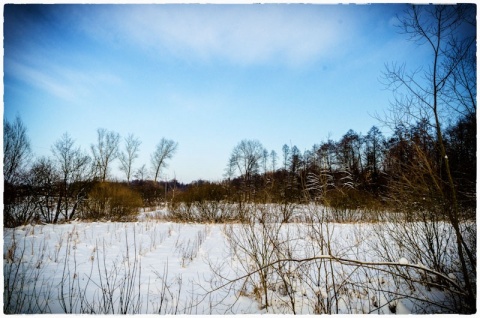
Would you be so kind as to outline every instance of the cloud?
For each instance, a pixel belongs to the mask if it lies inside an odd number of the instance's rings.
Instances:
[[[5,61],[5,72],[10,74],[15,77],[25,82],[44,90],[57,97],[68,100],[73,100],[75,95],[70,86],[64,84],[53,76],[48,75],[41,71],[34,68],[17,62],[11,61]]]
[[[83,28],[93,36],[115,43],[124,42],[154,54],[168,54],[186,59],[198,59],[206,61],[218,59],[241,64],[260,64],[272,61],[290,64],[305,64],[327,56],[335,55],[336,48],[352,29],[349,17],[342,13],[334,6],[276,5],[150,5],[124,6],[102,6],[95,16],[86,19]]]
[[[6,58],[4,63],[5,67],[5,73],[32,86],[36,87],[44,91],[53,96],[69,101],[77,101],[79,97],[84,97],[93,94],[101,85],[120,85],[123,81],[115,75],[99,71],[85,70],[80,70],[54,63],[49,63],[45,61],[39,61],[34,57],[18,56],[15,58]]]

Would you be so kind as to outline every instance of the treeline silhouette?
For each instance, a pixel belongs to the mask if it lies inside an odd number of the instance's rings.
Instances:
[[[98,162],[75,146],[66,133],[56,146],[53,158],[32,158],[26,128],[18,117],[13,123],[4,121],[4,226],[11,227],[32,222],[55,223],[76,218],[85,219],[133,220],[140,210],[154,209],[167,204],[172,217],[178,220],[209,221],[221,222],[241,220],[241,214],[231,215],[222,204],[235,204],[240,207],[252,203],[272,203],[287,206],[314,202],[337,209],[405,210],[405,203],[409,203],[408,210],[414,213],[416,209],[433,208],[443,202],[434,187],[434,182],[446,182],[435,133],[427,121],[420,121],[410,127],[396,126],[388,138],[374,125],[364,136],[350,129],[339,141],[329,140],[313,145],[311,149],[302,152],[295,146],[284,145],[279,155],[274,151],[267,151],[257,140],[243,140],[233,149],[223,181],[198,180],[185,185],[176,180],[156,181],[150,179],[144,164],[128,181],[117,181],[107,177],[108,166],[98,167]],[[464,214],[473,215],[476,203],[476,115],[471,114],[461,118],[444,131],[447,152],[455,182],[458,201]],[[112,153],[117,155],[121,152],[117,142]],[[200,217],[192,217],[194,211],[203,211]],[[289,212],[283,221],[289,221]],[[71,147],[66,150],[60,146]]]
[[[244,140],[238,145],[247,150],[242,155],[241,162],[248,162],[253,168],[246,173],[225,179],[221,182],[196,181],[188,185],[183,191],[179,191],[172,200],[177,203],[184,202],[191,204],[204,201],[227,201],[240,204],[246,202],[287,204],[317,202],[338,209],[351,209],[398,210],[406,208],[398,202],[417,203],[418,207],[410,206],[411,210],[426,208],[430,204],[441,204],[441,199],[433,184],[429,185],[428,180],[436,177],[445,178],[435,134],[426,121],[420,121],[409,129],[402,126],[396,127],[392,136],[385,138],[377,127],[372,127],[365,136],[350,130],[338,141],[329,140],[315,145],[311,149],[301,153],[296,146],[283,145],[281,158],[277,158],[274,151],[269,153],[264,149],[254,150],[258,141]],[[476,117],[472,114],[460,119],[445,131],[447,151],[455,181],[459,203],[465,213],[473,215],[476,203]],[[418,180],[417,189],[407,182]],[[275,162],[280,162],[281,167],[275,168]],[[440,183],[447,183],[445,179],[439,179]]]

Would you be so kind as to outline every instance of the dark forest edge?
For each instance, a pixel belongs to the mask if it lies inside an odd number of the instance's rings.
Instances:
[[[331,208],[335,211],[360,210],[380,212],[385,211],[402,212],[414,220],[416,211],[428,210],[443,218],[441,193],[432,185],[436,176],[442,177],[440,154],[435,134],[424,121],[408,129],[402,126],[396,127],[392,136],[385,138],[378,128],[372,127],[365,136],[350,130],[338,141],[329,140],[315,145],[310,149],[301,153],[297,147],[283,146],[280,159],[274,151],[268,152],[257,140],[242,140],[233,150],[224,180],[217,182],[198,180],[186,185],[175,180],[163,181],[133,178],[127,183],[104,178],[107,173],[95,166],[95,160],[73,147],[73,143],[66,133],[52,149],[55,158],[35,158],[30,165],[22,163],[12,176],[4,180],[4,226],[13,227],[34,222],[56,223],[73,219],[126,221],[135,219],[140,211],[166,205],[170,211],[166,218],[178,221],[213,222],[242,221],[242,213],[222,213],[219,208],[221,203],[241,206],[249,203],[266,204],[276,204],[286,207],[314,202]],[[476,116],[471,114],[461,118],[444,131],[446,150],[450,162],[463,219],[475,218],[476,194]],[[23,134],[27,154],[30,148],[23,123],[18,117],[14,123],[4,122],[5,138],[12,138],[8,131],[17,129],[17,136]],[[68,166],[61,158],[73,160]],[[61,156],[57,155],[60,148],[66,152]],[[59,145],[70,146],[67,151]],[[286,213],[285,222],[291,221]]]

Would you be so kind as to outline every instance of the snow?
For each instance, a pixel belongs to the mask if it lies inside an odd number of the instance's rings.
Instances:
[[[291,313],[291,302],[295,303],[296,314],[315,314],[315,300],[331,298],[333,290],[339,295],[338,308],[330,308],[341,313],[392,313],[390,307],[398,314],[415,313],[415,305],[407,299],[395,300],[395,306],[391,306],[394,299],[384,293],[376,295],[363,288],[363,284],[383,290],[399,288],[385,273],[335,263],[332,268],[326,266],[328,259],[307,264],[285,263],[285,270],[302,268],[304,276],[285,274],[284,279],[290,287],[286,289],[280,277],[270,271],[269,279],[276,279],[266,295],[271,299],[269,307],[264,306],[262,297],[258,298],[253,283],[259,276],[254,274],[251,280],[243,280],[226,284],[232,280],[245,274],[245,268],[255,268],[255,264],[242,249],[235,250],[229,242],[229,234],[236,233],[240,239],[246,239],[247,230],[239,224],[197,224],[164,222],[155,215],[164,215],[164,210],[141,215],[138,222],[127,223],[111,222],[88,222],[75,221],[68,224],[24,226],[4,230],[4,282],[7,286],[14,285],[11,303],[16,311],[22,313],[115,313],[208,314],[238,314]],[[364,261],[379,261],[378,255],[372,252],[373,224],[365,223],[333,224],[325,225],[314,225],[318,231],[328,231],[332,241],[332,255]],[[291,244],[291,257],[298,259],[312,256],[328,258],[330,254],[325,251],[318,238],[306,235],[307,223],[283,224],[278,232],[280,241]],[[109,289],[114,296],[111,307],[101,306],[103,297]],[[313,284],[319,272],[327,278],[317,285]],[[330,279],[332,269],[339,284],[334,286]],[[403,256],[397,263],[405,265],[410,262]],[[263,239],[259,235],[252,244],[261,244]],[[19,300],[21,295],[25,296],[23,302]],[[15,276],[18,267],[20,275]]]

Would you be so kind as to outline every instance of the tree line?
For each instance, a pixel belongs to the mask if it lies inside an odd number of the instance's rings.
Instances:
[[[221,201],[240,204],[249,202],[286,204],[315,202],[341,209],[375,208],[386,209],[410,204],[410,209],[419,204],[425,208],[439,200],[437,190],[430,188],[429,179],[443,173],[436,163],[442,160],[434,130],[424,119],[413,126],[398,125],[388,138],[374,125],[365,135],[349,130],[337,141],[330,139],[314,145],[309,150],[301,151],[295,146],[282,145],[280,155],[274,150],[269,151],[257,140],[242,140],[233,149],[226,167],[224,180],[219,182],[199,180],[186,185],[173,180],[159,181],[159,174],[176,152],[177,142],[162,138],[151,157],[151,175],[144,164],[138,169],[133,169],[141,141],[131,134],[124,138],[124,148],[120,148],[120,135],[114,132],[99,128],[97,143],[92,145],[90,154],[79,148],[68,133],[63,134],[51,147],[52,157],[33,158],[26,127],[18,116],[13,122],[4,121],[4,226],[13,226],[26,223],[36,218],[46,222],[56,223],[61,219],[69,220],[76,217],[91,218],[119,218],[138,213],[139,207],[154,207],[166,201],[176,204],[188,202]],[[447,155],[451,163],[451,169],[460,206],[465,213],[474,211],[476,202],[476,116],[468,113],[443,132]],[[115,158],[119,161],[126,181],[116,182],[108,177]]]
[[[339,209],[364,209],[413,211],[417,209],[437,208],[442,205],[441,194],[431,184],[432,179],[442,178],[441,183],[447,182],[441,168],[438,164],[442,159],[438,141],[435,136],[435,131],[423,120],[410,127],[403,125],[395,127],[393,134],[387,138],[375,125],[364,135],[350,130],[337,141],[331,139],[314,145],[309,150],[301,151],[295,146],[283,145],[280,155],[274,150],[269,151],[257,140],[242,140],[233,149],[226,167],[225,179],[220,182],[212,182],[201,180],[193,182],[175,196],[174,201],[178,203],[183,202],[224,201],[241,204],[250,202],[286,204],[316,202]],[[461,118],[443,132],[447,156],[450,160],[456,192],[462,211],[470,216],[474,215],[476,200],[476,117],[471,114]]]
[[[90,153],[83,150],[68,133],[64,133],[51,148],[51,156],[34,158],[27,132],[27,128],[18,115],[13,122],[4,121],[4,226],[16,226],[36,220],[55,224],[60,220],[70,220],[74,218],[110,218],[119,219],[134,215],[138,212],[138,208],[146,205],[151,206],[157,204],[164,193],[163,189],[169,185],[165,182],[157,182],[162,170],[168,166],[168,162],[176,152],[178,144],[172,140],[164,138],[160,140],[151,156],[150,167],[154,180],[145,179],[149,172],[145,164],[135,171],[133,163],[138,156],[140,140],[131,133],[124,139],[122,148],[120,134],[101,128],[97,130],[97,142],[90,145]],[[120,169],[125,175],[126,182],[115,182],[109,174],[116,158],[120,163]],[[172,185],[182,187],[174,181]]]

